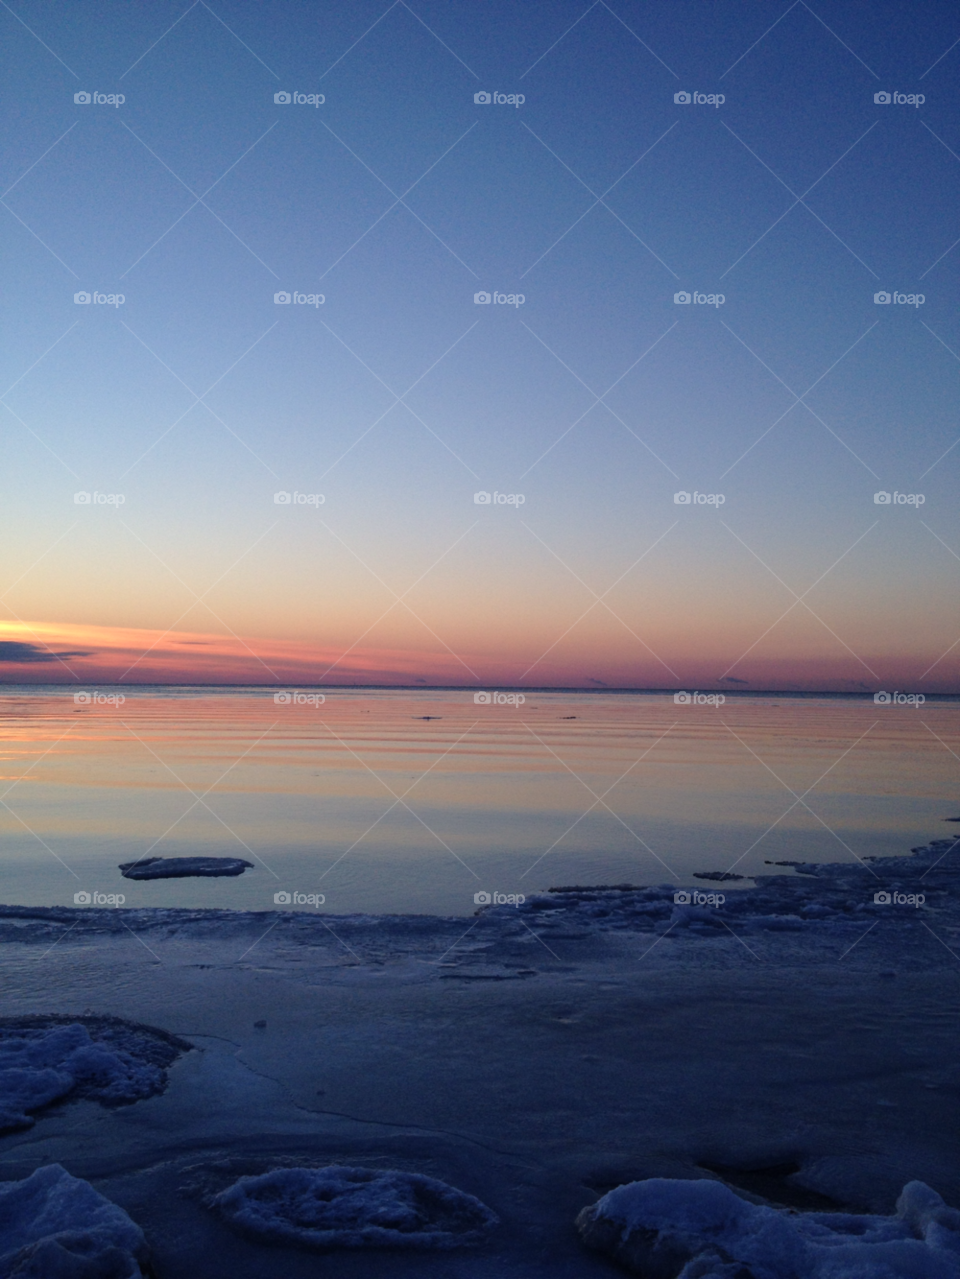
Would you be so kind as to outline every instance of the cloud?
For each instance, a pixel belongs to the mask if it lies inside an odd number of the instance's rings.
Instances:
[[[609,685],[604,681],[592,677],[588,677],[588,682],[595,684],[602,687],[609,687]]]
[[[0,663],[34,664],[51,662],[65,658],[90,656],[90,652],[74,651],[55,652],[42,648],[36,644],[17,641],[0,641]]]
[[[726,676],[721,677],[721,682],[729,682],[744,685],[748,684],[750,681],[737,678],[738,677]]]

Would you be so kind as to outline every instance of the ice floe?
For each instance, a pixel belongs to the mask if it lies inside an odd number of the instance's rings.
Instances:
[[[253,863],[239,858],[205,857],[186,857],[174,858],[152,857],[118,865],[123,877],[133,880],[144,880],[191,877],[217,877],[242,875],[247,868],[252,868]]]
[[[0,1183],[0,1279],[142,1279],[141,1265],[147,1261],[147,1246],[143,1232],[120,1207],[103,1197],[87,1182],[71,1176],[57,1163],[43,1166],[24,1180]]]
[[[898,1200],[896,1216],[857,1215],[838,1212],[799,1213],[749,1201],[719,1182],[708,1180],[683,1181],[654,1178],[620,1186],[580,1213],[576,1223],[586,1246],[606,1253],[633,1272],[651,1279],[956,1279],[960,1274],[960,1211],[947,1207],[939,1195],[919,1181],[908,1183]]]
[[[499,1220],[481,1201],[438,1180],[415,1173],[334,1165],[318,1168],[278,1168],[258,1176],[245,1176],[207,1202],[232,1227],[261,1241],[318,1249],[374,1247],[443,1249],[479,1243]]]

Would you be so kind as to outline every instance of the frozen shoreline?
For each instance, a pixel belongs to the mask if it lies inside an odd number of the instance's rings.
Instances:
[[[338,949],[358,963],[412,958],[451,965],[482,947],[519,958],[539,941],[538,960],[565,963],[550,943],[578,941],[578,952],[600,948],[615,934],[647,935],[650,956],[683,964],[686,951],[695,969],[708,963],[711,952],[722,966],[752,956],[755,963],[777,961],[793,965],[818,964],[848,956],[855,967],[883,961],[936,970],[960,963],[960,904],[955,891],[960,873],[960,838],[935,840],[906,856],[861,863],[785,863],[794,873],[763,876],[753,886],[731,889],[721,880],[703,877],[688,886],[570,886],[530,895],[519,905],[480,907],[473,916],[357,914],[336,915],[315,911],[254,911],[171,908],[26,907],[0,904],[0,942],[72,948],[89,938],[140,937],[161,941],[241,943],[249,938],[252,950],[269,934],[268,948],[305,946],[315,950]]]
[[[231,1176],[260,1175],[270,1167],[325,1163],[405,1170],[445,1182],[487,1203],[502,1223],[483,1247],[438,1260],[425,1254],[324,1254],[324,1271],[337,1278],[506,1275],[575,1279],[611,1273],[607,1262],[583,1250],[572,1223],[580,1210],[620,1183],[642,1177],[737,1178],[775,1201],[802,1204],[806,1194],[854,1211],[890,1213],[905,1182],[919,1178],[956,1205],[960,1191],[950,1115],[960,1094],[955,1038],[960,990],[952,840],[878,867],[805,867],[729,895],[721,908],[677,904],[671,888],[553,892],[467,917],[327,915],[283,912],[0,908],[0,951],[5,973],[1,1015],[117,1016],[161,1028],[195,1046],[170,1066],[166,1091],[115,1111],[82,1099],[40,1113],[32,1130],[0,1136],[0,1176],[14,1180],[56,1161],[125,1209],[147,1235],[162,1279],[202,1273],[212,1279],[305,1279],[316,1272],[316,1257],[239,1238],[180,1188],[226,1160]],[[925,895],[920,908],[873,902],[874,891]],[[702,892],[722,891],[722,883],[693,881]]]

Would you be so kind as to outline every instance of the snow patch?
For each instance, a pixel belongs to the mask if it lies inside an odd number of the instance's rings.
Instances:
[[[0,1279],[142,1279],[141,1264],[147,1260],[147,1245],[142,1231],[120,1207],[100,1195],[88,1182],[72,1177],[58,1163],[42,1167],[22,1181],[0,1184]]]
[[[207,1202],[233,1227],[259,1240],[310,1248],[357,1247],[429,1248],[442,1249],[479,1243],[499,1219],[479,1200],[440,1181],[419,1174],[333,1165],[320,1168],[279,1168],[258,1176],[243,1177]]]
[[[681,1181],[655,1178],[620,1186],[580,1213],[576,1223],[586,1246],[608,1253],[629,1269],[650,1279],[716,1279],[722,1276],[756,1279],[960,1279],[960,1212],[947,1207],[939,1195],[921,1182],[909,1182],[898,1200],[896,1217],[841,1213],[798,1213],[749,1202],[719,1182],[709,1180]]]
[[[158,1031],[113,1018],[78,1020],[51,1018],[26,1018],[0,1024],[0,1132],[32,1127],[34,1120],[31,1113],[67,1096],[90,1098],[108,1106],[119,1106],[161,1093],[166,1085],[166,1067],[191,1045]]]

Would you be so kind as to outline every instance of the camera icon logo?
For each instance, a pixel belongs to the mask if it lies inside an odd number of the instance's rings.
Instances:
[[[692,695],[685,691],[680,691],[675,693],[673,699],[675,704],[683,705],[692,704]]]
[[[475,504],[491,504],[491,493],[484,491],[475,492],[473,500]]]
[[[891,104],[891,94],[886,91],[879,91],[874,94],[874,104]]]
[[[891,294],[887,291],[879,291],[874,294],[874,304],[891,304]]]
[[[89,492],[81,491],[74,494],[74,504],[91,504],[91,496]]]
[[[91,296],[89,292],[85,291],[79,291],[74,294],[74,304],[91,304]]]
[[[689,892],[681,890],[674,893],[674,903],[680,905],[689,905],[691,902],[691,896]]]
[[[891,894],[886,891],[880,891],[874,894],[874,904],[891,904]]]
[[[674,94],[674,99],[675,104],[691,104],[691,94],[687,91],[679,91]]]
[[[91,894],[87,891],[80,891],[76,893],[75,892],[73,900],[76,905],[89,905],[91,902]]]
[[[686,491],[680,491],[674,494],[673,500],[675,504],[691,504],[691,494]]]
[[[474,94],[474,104],[491,104],[491,93],[485,91],[481,91]]]
[[[291,504],[291,493],[284,491],[280,491],[274,494],[274,504]]]
[[[279,91],[274,94],[274,104],[291,104],[291,93],[284,91]]]
[[[674,294],[674,304],[691,304],[691,296],[689,292],[685,291],[679,291]]]
[[[476,905],[487,905],[491,903],[492,899],[491,894],[486,891],[480,891],[475,893],[473,899]]]
[[[288,691],[274,693],[274,703],[278,705],[287,705],[292,703],[292,693]]]
[[[475,304],[491,304],[491,296],[489,292],[485,291],[480,291],[475,293],[473,299]]]
[[[874,703],[880,705],[886,705],[892,703],[892,695],[885,691],[881,691],[874,694]]]
[[[84,91],[75,92],[73,99],[75,104],[90,104],[91,100],[91,93]]]
[[[879,491],[874,494],[874,504],[891,504],[891,494],[886,491]]]
[[[85,691],[75,692],[73,700],[74,700],[75,704],[81,705],[90,704],[92,701],[92,693]]]
[[[275,904],[280,905],[289,905],[291,902],[291,894],[286,891],[280,891],[275,893],[273,899]]]
[[[474,704],[492,704],[492,693],[481,691],[474,694]]]
[[[279,291],[274,293],[274,303],[279,305],[282,304],[291,304],[291,296],[289,292],[285,291]]]

